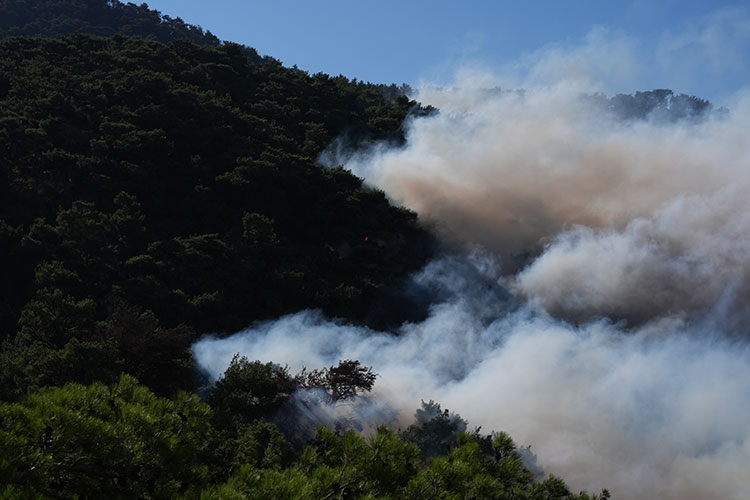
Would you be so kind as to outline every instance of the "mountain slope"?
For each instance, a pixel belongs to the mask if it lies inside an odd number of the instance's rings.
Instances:
[[[12,359],[34,361],[46,358],[28,346],[58,353],[77,342],[114,345],[108,356],[127,367],[130,338],[162,343],[166,365],[187,363],[186,342],[203,332],[238,330],[255,320],[302,308],[319,307],[334,315],[364,320],[370,305],[427,257],[427,235],[417,226],[415,214],[390,205],[382,192],[363,187],[362,180],[342,169],[323,169],[312,160],[336,137],[344,135],[354,142],[404,139],[399,125],[417,104],[382,87],[290,69],[271,59],[256,63],[235,43],[212,47],[179,40],[167,44],[119,35],[107,38],[79,34],[66,38],[10,38],[0,44],[0,239],[9,257],[3,261],[2,322],[5,338],[15,340],[4,349]],[[124,311],[133,319],[133,332],[116,334],[113,319]],[[138,331],[173,331],[185,324],[174,345]],[[79,380],[73,367],[62,380]],[[39,367],[26,383],[46,370]],[[137,320],[145,313],[154,320]]]

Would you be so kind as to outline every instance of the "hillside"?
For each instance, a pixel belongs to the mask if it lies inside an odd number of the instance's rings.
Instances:
[[[203,45],[219,46],[221,42],[217,37],[197,26],[187,24],[178,17],[172,18],[148,7],[145,3],[139,5],[112,0],[91,0],[84,2],[76,0],[3,0],[0,4],[3,14],[0,20],[0,38],[25,35],[53,37],[64,36],[76,33],[85,33],[104,36],[119,34],[140,37],[165,43],[178,39],[184,39]]]
[[[605,499],[610,495],[573,494],[562,480],[527,469],[529,449],[519,449],[505,433],[466,432],[468,423],[431,401],[416,413],[416,422],[403,431],[380,428],[368,440],[352,431],[360,424],[351,421],[334,431],[321,427],[304,405],[348,404],[372,388],[378,375],[352,359],[292,376],[285,367],[236,357],[217,385],[199,400],[191,345],[202,333],[231,333],[257,321],[308,308],[376,328],[400,323],[410,312],[410,303],[394,305],[393,292],[431,257],[432,240],[413,212],[392,205],[384,194],[343,168],[323,168],[315,160],[334,139],[353,148],[380,142],[404,145],[404,120],[433,112],[403,95],[403,89],[289,68],[244,46],[220,41],[209,32],[139,5],[109,1],[4,1],[0,3],[0,200],[0,341],[0,495],[4,498],[393,498],[414,499],[472,497],[493,498]],[[296,407],[300,393],[309,400]]]
[[[367,85],[286,68],[271,60],[258,67],[233,44],[212,48],[178,40],[167,45],[135,38],[77,35],[69,39],[13,38],[0,43],[0,72],[4,79],[0,148],[4,151],[0,208],[4,244],[10,257],[4,261],[3,322],[7,338],[13,338],[12,325],[20,318],[19,344],[42,340],[53,349],[63,349],[72,340],[96,342],[114,335],[99,325],[123,310],[152,315],[154,323],[170,329],[183,325],[194,334],[237,330],[258,319],[305,307],[321,307],[331,314],[363,319],[371,300],[425,260],[427,239],[412,213],[390,206],[383,193],[363,187],[362,181],[343,169],[322,169],[312,160],[333,138],[345,133],[356,139],[398,140],[400,123],[416,105],[404,97],[388,97]]]

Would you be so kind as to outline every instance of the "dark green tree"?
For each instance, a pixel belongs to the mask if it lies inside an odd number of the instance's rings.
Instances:
[[[56,498],[168,498],[207,481],[207,467],[200,461],[208,444],[205,438],[209,433],[211,412],[207,405],[200,403],[196,397],[181,393],[172,400],[159,398],[127,375],[111,386],[96,384],[87,387],[74,384],[33,394],[17,404],[0,403],[0,481],[32,496],[39,495]]]
[[[434,456],[444,455],[457,446],[459,436],[467,430],[467,422],[458,415],[450,412],[448,409],[442,410],[440,405],[431,400],[426,403],[422,400],[421,407],[415,411],[415,422],[407,428],[403,435],[406,440],[415,443],[420,450],[424,459]]]
[[[286,369],[272,363],[250,362],[246,357],[235,354],[229,366],[208,396],[208,402],[214,410],[214,420],[217,428],[233,431],[239,427],[259,419],[272,417],[275,411],[279,409],[296,389],[297,385]]]
[[[370,367],[363,366],[358,360],[343,360],[336,366],[320,369],[315,369],[309,372],[305,369],[294,377],[299,387],[306,388],[319,388],[326,391],[332,403],[351,398],[362,392],[370,392],[377,377]]]

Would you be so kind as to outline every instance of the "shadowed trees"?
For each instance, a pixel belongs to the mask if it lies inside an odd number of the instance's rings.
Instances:
[[[429,256],[429,240],[411,212],[390,205],[383,192],[364,187],[362,181],[343,168],[323,169],[313,160],[329,142],[343,133],[353,141],[400,140],[400,123],[417,104],[383,87],[286,68],[276,61],[253,61],[238,45],[204,46],[182,39],[167,44],[119,36],[104,38],[78,34],[64,39],[13,38],[0,42],[0,74],[8,89],[0,101],[0,245],[6,253],[7,280],[0,287],[0,332],[5,342],[0,355],[18,361],[13,370],[0,370],[3,397],[15,397],[57,379],[42,373],[55,364],[64,375],[58,382],[96,380],[88,366],[78,366],[84,352],[99,352],[98,359],[109,364],[99,380],[110,381],[125,369],[160,394],[191,386],[189,345],[201,332],[233,332],[256,320],[311,307],[321,308],[330,314],[364,322],[372,305]]]

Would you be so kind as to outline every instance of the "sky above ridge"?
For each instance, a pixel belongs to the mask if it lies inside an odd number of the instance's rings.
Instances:
[[[254,47],[259,52],[313,73],[322,72],[378,83],[441,84],[452,82],[456,71],[462,67],[492,73],[505,86],[541,85],[565,78],[586,78],[595,90],[612,93],[663,88],[698,95],[723,105],[750,82],[750,9],[744,2],[664,1],[510,1],[469,0],[461,3],[437,0],[359,2],[337,0],[305,1],[301,0],[247,1],[233,0],[151,0],[148,6],[211,31],[220,38]]]

